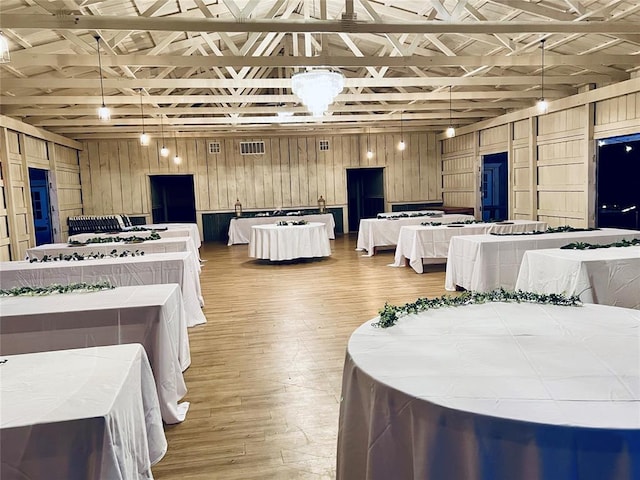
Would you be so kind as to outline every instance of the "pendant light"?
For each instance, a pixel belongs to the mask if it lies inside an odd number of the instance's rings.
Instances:
[[[449,123],[449,127],[447,128],[445,133],[447,138],[451,138],[455,137],[455,128],[453,127],[452,118],[452,88],[453,87],[449,86],[449,117],[450,122]]]
[[[401,111],[400,117],[401,137],[399,144],[398,143],[398,148],[400,151],[404,151],[406,147],[403,134],[403,124],[402,113]]]
[[[144,89],[140,88],[140,104],[141,116],[142,128],[142,132],[140,136],[140,142],[141,146],[148,146],[150,142],[150,138],[148,134],[145,133],[144,114],[143,107],[142,94],[143,90]]]
[[[370,126],[368,129],[367,146],[366,158],[367,157],[369,159],[373,158],[373,153],[370,147]]]
[[[109,121],[111,117],[110,108],[106,107],[104,98],[103,77],[101,61],[100,46],[100,36],[96,34],[95,38],[97,43],[97,48],[99,64],[100,83],[101,95],[102,102],[101,106],[98,110],[98,116],[100,120],[105,121]]]
[[[10,61],[10,56],[9,45],[7,40],[1,31],[0,32],[0,64],[9,63]]]
[[[544,71],[545,63],[544,65],[545,42],[545,38],[540,41],[541,45],[541,97],[538,101],[536,106],[538,113],[543,114],[547,113],[548,107],[548,103],[545,98],[544,93]]]
[[[180,156],[178,155],[177,142],[177,137],[175,131],[174,134],[174,142],[176,151],[173,159],[173,163],[176,165],[180,165],[182,161]]]
[[[169,149],[165,146],[164,140],[163,121],[163,116],[162,114],[160,115],[161,119],[161,130],[162,146],[160,150],[160,155],[163,157],[168,157],[169,153]]]

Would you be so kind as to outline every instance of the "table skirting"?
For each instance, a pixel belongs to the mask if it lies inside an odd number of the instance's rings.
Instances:
[[[640,311],[597,305],[563,307],[550,305],[492,303],[434,310],[401,318],[396,326],[386,329],[374,328],[368,321],[353,333],[349,341],[343,377],[337,452],[337,480],[435,480],[454,479],[477,480],[631,480],[640,477],[640,345],[638,338]]]
[[[41,296],[0,297],[0,355],[12,355],[48,351],[132,343],[142,344],[152,367],[163,420],[168,424],[184,421],[189,403],[178,404],[187,391],[182,372],[188,368],[191,360],[184,307],[179,284],[158,285],[121,287],[109,290]]]
[[[585,250],[554,249],[542,250],[525,251],[516,283],[516,289],[541,293],[563,293],[567,295],[578,295],[583,302],[616,306],[628,308],[640,309],[640,246]]]
[[[192,252],[178,252],[134,257],[110,258],[92,260],[31,263],[24,261],[0,262],[0,288],[5,289],[28,286],[45,286],[55,284],[65,284],[86,282],[91,284],[103,281],[108,281],[115,286],[149,285],[160,284],[180,284],[187,317],[187,325],[192,326],[207,322],[201,308],[203,304],[198,273],[193,270]]]
[[[530,250],[557,248],[573,242],[584,242],[602,244],[607,244],[625,239],[629,240],[640,237],[640,231],[608,228],[598,230],[513,236],[478,235],[462,236],[452,238],[447,258],[445,289],[452,291],[458,286],[468,290],[489,291],[497,288],[514,289],[524,252]]]
[[[304,225],[290,225],[286,226],[270,225],[253,225],[249,247],[249,256],[253,258],[264,259],[275,261],[291,260],[301,258],[327,257],[331,255],[331,248],[324,224],[317,222]]]
[[[129,344],[85,349],[45,352],[4,357],[7,361],[1,366],[2,372],[0,412],[0,477],[4,480],[48,480],[53,479],[78,480],[142,480],[153,479],[151,467],[165,455],[167,445],[151,370],[142,345]]]
[[[333,215],[329,213],[327,214],[316,214],[288,216],[272,216],[244,218],[232,218],[230,222],[228,234],[229,238],[228,245],[239,244],[246,244],[250,243],[251,233],[252,226],[257,225],[274,224],[280,221],[297,221],[304,220],[308,222],[318,222],[324,224],[329,239],[335,239],[335,221]]]

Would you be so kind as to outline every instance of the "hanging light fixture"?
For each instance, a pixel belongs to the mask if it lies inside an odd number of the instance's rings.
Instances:
[[[373,152],[370,147],[370,126],[368,129],[367,146],[366,158],[371,159],[373,156]]]
[[[97,48],[99,64],[100,83],[102,103],[101,107],[98,110],[98,116],[100,120],[105,121],[109,121],[111,117],[110,108],[106,107],[104,98],[103,77],[101,62],[100,45],[100,36],[96,34],[95,38],[97,43]]]
[[[332,104],[335,98],[344,89],[344,76],[340,73],[334,72],[324,69],[306,71],[292,75],[292,92],[299,97],[302,102],[313,115],[320,117],[327,111],[330,104]]]
[[[449,86],[449,117],[450,122],[449,123],[449,127],[447,128],[445,133],[447,138],[453,138],[455,135],[455,128],[453,127],[452,118],[452,88],[453,87]]]
[[[401,137],[398,146],[398,148],[400,151],[404,151],[406,147],[403,134],[403,127],[402,110],[400,116]]]
[[[145,133],[144,114],[143,107],[142,94],[143,90],[144,89],[140,88],[140,102],[141,116],[142,128],[142,132],[140,136],[140,142],[141,146],[148,146],[150,142],[150,138],[148,134]]]
[[[0,64],[9,63],[10,61],[10,56],[9,45],[7,40],[1,31],[0,32]]]
[[[174,138],[175,148],[176,150],[175,155],[173,159],[173,163],[176,165],[180,165],[182,161],[180,156],[178,155],[177,144],[177,137],[175,131],[174,134]]]
[[[165,146],[164,140],[163,123],[163,116],[161,113],[160,118],[161,116],[161,130],[162,146],[160,150],[160,155],[163,157],[168,157],[169,153],[169,149]]]
[[[545,43],[545,38],[540,41],[541,45],[541,97],[538,101],[536,107],[539,113],[542,114],[546,113],[548,109],[548,103],[545,98],[544,93],[544,69],[545,65],[544,63]]]

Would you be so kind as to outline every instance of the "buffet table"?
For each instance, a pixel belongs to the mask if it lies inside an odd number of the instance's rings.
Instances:
[[[238,217],[231,219],[228,234],[229,238],[228,245],[239,244],[246,244],[250,243],[253,225],[275,224],[280,221],[298,221],[303,220],[309,222],[317,222],[322,223],[325,227],[326,233],[329,239],[335,239],[335,223],[333,215],[330,212],[325,214],[292,215],[280,216]]]
[[[0,288],[5,289],[27,286],[45,286],[55,284],[65,284],[86,282],[91,284],[103,281],[108,281],[115,286],[166,284],[180,284],[187,317],[187,325],[192,326],[207,322],[201,308],[203,303],[198,272],[193,269],[193,254],[189,252],[177,252],[131,257],[107,258],[94,260],[37,262],[20,261],[0,262]]]
[[[400,230],[402,226],[413,225],[419,225],[422,223],[440,223],[444,224],[468,221],[474,219],[472,215],[454,214],[446,214],[439,216],[422,216],[412,217],[390,218],[365,219],[360,220],[356,250],[367,252],[366,256],[371,256],[375,255],[377,247],[383,247],[396,246],[398,241]]]
[[[48,352],[3,357],[7,362],[2,364],[0,435],[1,478],[9,480],[21,479],[110,480],[153,479],[151,467],[165,455],[167,445],[151,370],[143,348],[134,344]]]
[[[249,256],[253,258],[264,259],[272,261],[280,261],[304,258],[324,257],[332,255],[329,239],[326,233],[325,223],[313,222],[303,225],[293,225],[281,226],[273,224],[269,225],[253,225],[251,232],[251,237],[249,245]]]
[[[401,227],[395,254],[394,266],[402,267],[407,263],[418,273],[423,273],[423,263],[426,258],[429,262],[437,261],[442,262],[446,260],[448,252],[450,239],[454,236],[463,235],[476,235],[494,232],[503,233],[541,231],[547,229],[547,224],[543,222],[524,220],[512,220],[512,221],[492,223],[482,223],[462,225],[452,224],[436,226],[424,226],[418,225]]]
[[[508,289],[514,289],[524,252],[530,250],[557,248],[573,242],[584,242],[602,244],[607,244],[625,239],[640,238],[640,231],[604,228],[599,230],[514,236],[476,235],[455,237],[451,240],[447,260],[445,283],[445,289],[452,291],[458,286],[469,290],[488,291],[501,287]]]
[[[638,339],[640,311],[597,305],[577,307],[510,303],[489,303],[433,310],[401,318],[395,326],[385,329],[373,327],[369,321],[356,330],[349,340],[344,369],[337,452],[337,480],[381,480],[398,479],[550,480],[565,479],[598,480],[632,480],[640,471],[640,346]]]
[[[525,252],[516,283],[516,289],[541,293],[563,293],[567,295],[578,295],[583,302],[617,306],[629,308],[640,309],[640,246],[585,250],[553,249],[541,250],[533,250]]]
[[[28,296],[0,297],[0,355],[10,355],[98,346],[132,343],[142,344],[152,367],[163,420],[170,424],[184,421],[189,403],[178,404],[187,391],[182,372],[188,368],[191,360],[185,315],[180,288],[177,284],[121,287],[94,292],[57,294],[44,296]]]

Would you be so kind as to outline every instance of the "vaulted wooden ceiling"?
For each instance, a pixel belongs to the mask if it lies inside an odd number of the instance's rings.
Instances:
[[[345,129],[366,127],[415,129],[442,131],[451,123],[461,126],[534,105],[541,94],[541,40],[545,40],[544,96],[552,101],[587,88],[598,87],[628,79],[640,70],[640,3],[636,0],[430,0],[419,1],[321,0],[4,0],[0,1],[0,28],[11,46],[11,63],[0,65],[0,113],[73,138],[130,137],[140,134],[143,118],[147,132],[175,132],[202,136],[233,132]],[[321,122],[311,116],[290,89],[292,74],[322,65],[345,75],[345,87]],[[106,123],[97,119],[102,76],[106,104],[112,108],[112,119]],[[96,36],[100,36],[102,71],[98,61]],[[294,114],[284,120],[277,114],[284,111]]]

